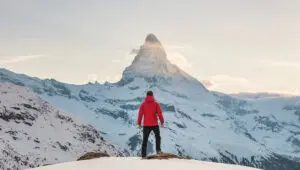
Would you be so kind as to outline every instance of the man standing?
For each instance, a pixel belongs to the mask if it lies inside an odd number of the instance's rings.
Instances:
[[[141,128],[141,123],[143,118],[144,118],[143,129],[143,133],[142,154],[142,158],[145,158],[147,154],[147,148],[148,138],[152,130],[155,134],[156,144],[156,150],[157,154],[161,154],[161,143],[160,130],[158,124],[158,116],[161,123],[161,126],[163,129],[164,125],[164,120],[162,112],[160,106],[155,100],[153,96],[153,92],[152,91],[148,91],[144,102],[141,104],[138,115],[138,128]]]

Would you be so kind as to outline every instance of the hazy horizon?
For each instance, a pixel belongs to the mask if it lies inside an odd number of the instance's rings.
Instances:
[[[300,1],[267,0],[263,1],[258,0],[248,1],[231,0],[225,2],[221,0],[204,1],[196,0],[181,1],[177,0],[154,1],[140,1],[136,0],[120,1],[89,0],[84,2],[78,0],[46,1],[31,0],[19,2],[0,0],[0,67],[39,78],[53,78],[59,81],[74,84],[84,84],[90,81],[97,81],[102,83],[106,81],[115,82],[120,79],[123,71],[130,64],[134,57],[130,51],[142,45],[147,34],[154,33],[162,43],[168,55],[170,61],[205,84],[209,89],[226,93],[251,92],[259,92],[280,93],[300,95],[300,32]]]

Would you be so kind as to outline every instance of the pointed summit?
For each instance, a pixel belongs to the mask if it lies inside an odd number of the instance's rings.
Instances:
[[[162,45],[159,40],[154,34],[151,33],[146,36],[145,42],[140,48],[131,65],[124,70],[122,79],[138,77],[155,77],[168,78],[193,81],[194,82],[199,82],[197,80],[186,73],[178,67],[170,62],[167,58],[167,55]]]
[[[145,42],[152,43],[156,43],[160,44],[160,42],[156,36],[152,33],[148,34],[145,40]]]

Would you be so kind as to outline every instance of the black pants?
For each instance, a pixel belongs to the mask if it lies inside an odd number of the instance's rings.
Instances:
[[[154,130],[156,142],[156,152],[160,152],[161,150],[161,142],[160,131],[159,126],[144,126],[143,129],[143,135],[142,152],[142,157],[145,157],[147,154],[147,145],[149,136],[152,130],[153,132]]]

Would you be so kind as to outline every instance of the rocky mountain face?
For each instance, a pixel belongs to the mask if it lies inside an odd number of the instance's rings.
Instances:
[[[73,85],[58,82],[52,79],[43,80],[13,73],[4,69],[0,70],[0,82],[7,82],[29,88],[36,93],[44,100],[60,109],[88,122],[101,131],[104,138],[123,149],[128,149],[131,155],[139,155],[142,136],[136,125],[137,112],[147,90],[153,91],[164,112],[166,122],[165,128],[161,129],[162,141],[162,147],[164,151],[187,157],[191,157],[196,159],[245,165],[269,170],[300,169],[300,97],[285,97],[277,96],[265,98],[240,98],[220,93],[210,92],[200,82],[169,62],[162,45],[154,34],[149,34],[131,65],[125,69],[122,79],[116,83]],[[154,141],[151,137],[148,149],[150,153],[154,151]]]
[[[145,38],[145,43],[141,46],[137,55],[134,60],[130,66],[126,68],[123,74],[122,80],[130,78],[135,78],[139,76],[144,77],[159,77],[169,79],[175,79],[193,81],[197,82],[199,81],[190,76],[182,70],[168,60],[167,57],[166,53],[162,45],[155,35],[151,34],[150,34]]]
[[[0,86],[0,169],[9,170],[7,169],[15,170],[68,161],[74,161],[81,155],[90,151],[98,151],[105,152],[112,155],[119,156],[126,155],[126,151],[123,151],[117,147],[106,142],[101,135],[101,133],[93,127],[80,121],[71,114],[65,113],[57,109],[27,89],[22,87],[6,83],[1,83]]]

